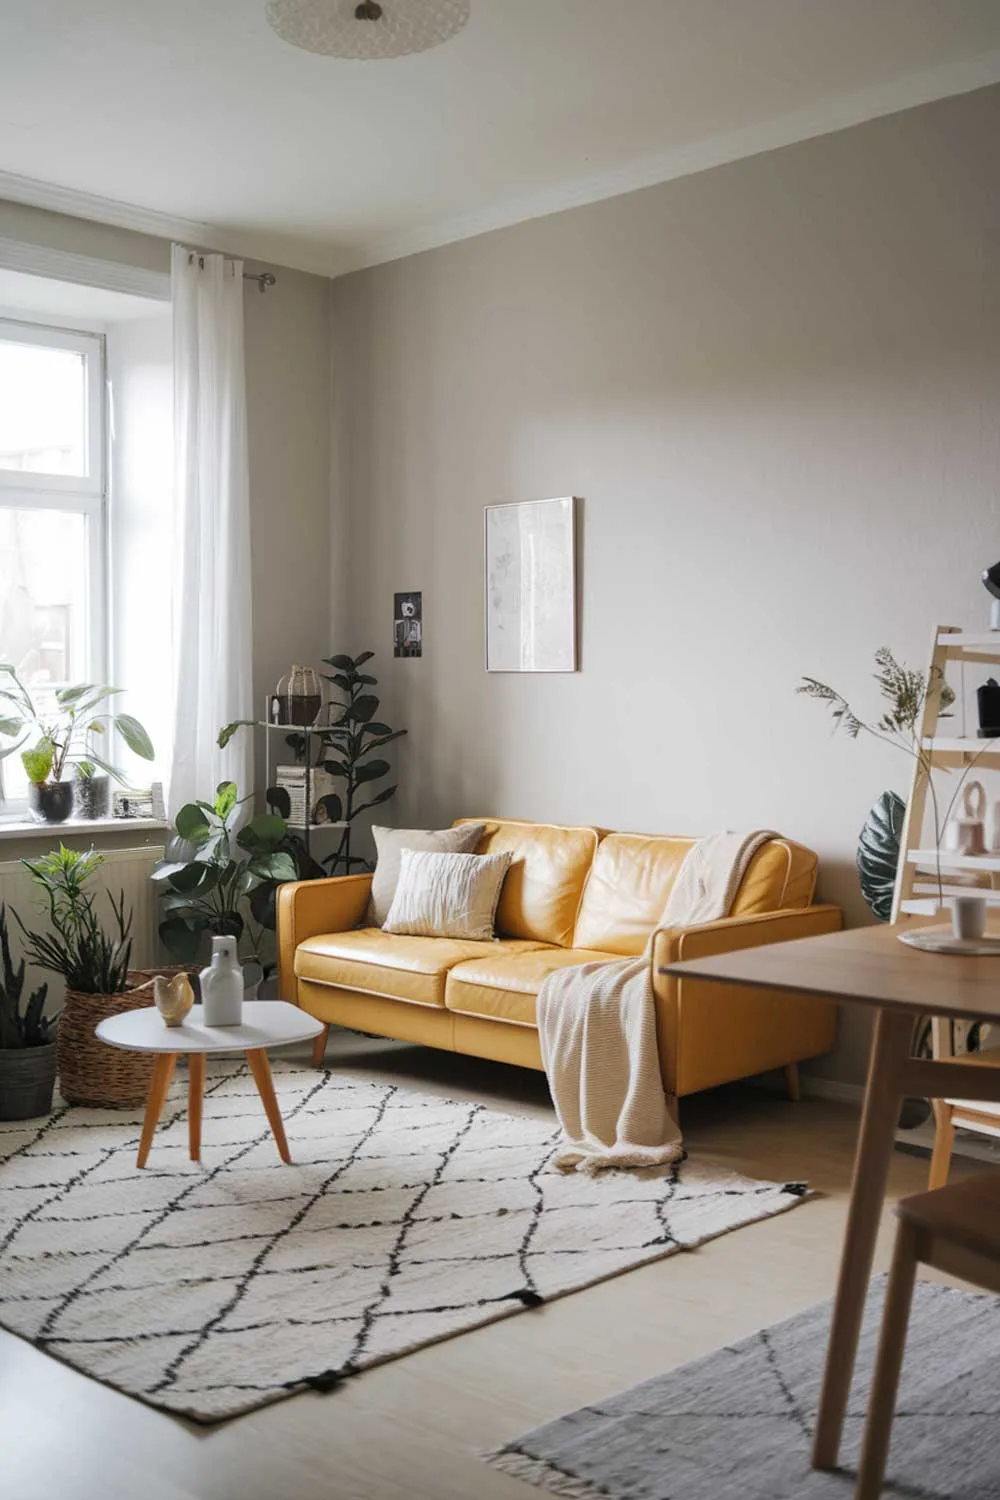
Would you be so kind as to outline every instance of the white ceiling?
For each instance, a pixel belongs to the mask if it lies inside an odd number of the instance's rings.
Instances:
[[[1000,80],[999,0],[472,0],[471,20],[457,38],[434,51],[392,61],[344,62],[299,51],[280,41],[265,22],[262,0],[0,0],[0,195],[331,274],[678,175],[915,104]]]

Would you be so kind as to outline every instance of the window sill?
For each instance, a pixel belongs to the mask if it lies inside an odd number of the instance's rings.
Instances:
[[[6,838],[19,839],[36,837],[53,839],[64,834],[83,835],[113,831],[117,833],[134,832],[168,831],[169,825],[162,820],[141,818],[108,818],[97,820],[70,819],[56,824],[39,822],[32,819],[16,820],[0,820],[0,843]]]

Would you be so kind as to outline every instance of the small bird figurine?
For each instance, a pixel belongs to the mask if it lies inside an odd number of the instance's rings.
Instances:
[[[194,992],[188,975],[183,972],[168,979],[164,976],[154,976],[153,983],[154,1001],[166,1027],[180,1027],[191,1010],[194,1003]]]

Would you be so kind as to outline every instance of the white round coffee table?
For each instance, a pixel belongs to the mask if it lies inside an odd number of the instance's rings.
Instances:
[[[136,1166],[144,1168],[178,1057],[185,1054],[189,1060],[189,1147],[191,1160],[200,1161],[202,1108],[206,1057],[209,1053],[245,1052],[282,1160],[287,1164],[291,1161],[268,1059],[268,1049],[313,1039],[323,1030],[323,1024],[297,1007],[281,1001],[246,1001],[241,1025],[214,1028],[204,1025],[202,1005],[195,1005],[180,1027],[166,1027],[156,1007],[143,1007],[101,1020],[95,1034],[112,1047],[157,1054],[149,1092]]]

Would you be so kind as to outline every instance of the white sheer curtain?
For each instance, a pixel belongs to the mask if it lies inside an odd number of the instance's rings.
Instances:
[[[223,752],[216,746],[219,729],[234,720],[252,718],[252,621],[242,263],[173,245],[172,256],[174,392],[174,463],[177,513],[173,600],[174,644],[174,743],[168,795],[171,814],[191,799],[211,800],[219,781],[232,779],[243,797],[253,790],[253,733],[242,730]]]

